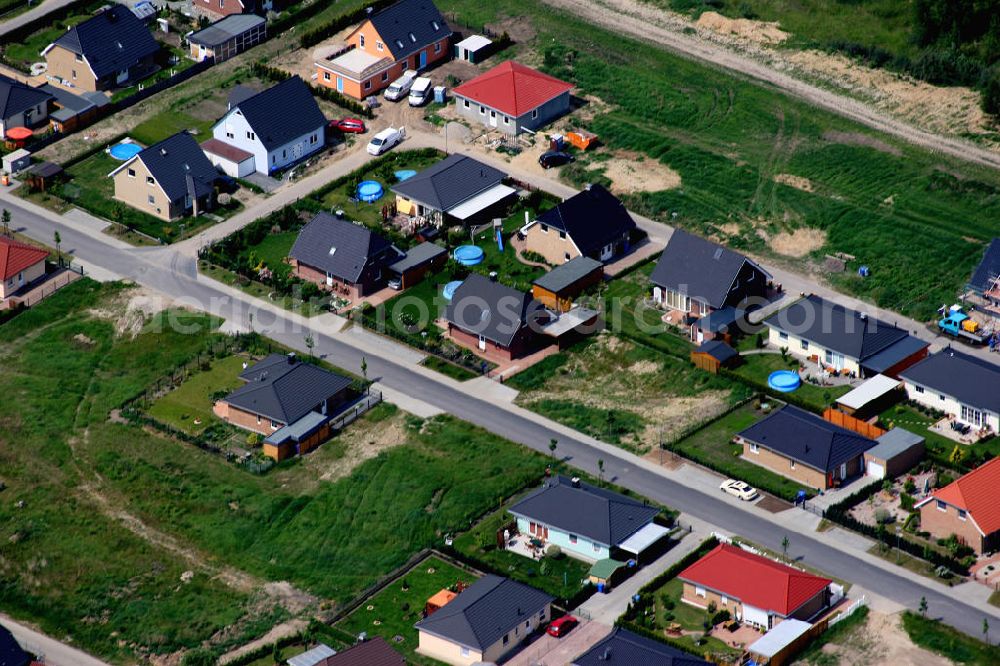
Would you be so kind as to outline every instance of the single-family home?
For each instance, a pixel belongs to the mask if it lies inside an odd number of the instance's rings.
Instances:
[[[967,354],[950,347],[931,355],[900,373],[909,400],[945,413],[954,419],[977,429],[1000,433],[1000,366],[981,358]]]
[[[7,666],[27,666],[33,661],[31,655],[22,648],[13,635],[6,627],[0,625],[0,665]]]
[[[275,8],[272,0],[192,0],[192,7],[197,11],[211,17],[221,17],[239,14],[264,14]]]
[[[619,559],[638,559],[642,553],[661,540],[669,530],[653,521],[660,509],[645,502],[585,483],[576,478],[557,476],[546,480],[545,484],[513,504],[508,511],[516,518],[519,533],[539,540],[546,546],[557,545],[565,554],[592,562],[613,557]]]
[[[929,344],[898,327],[814,295],[808,295],[767,318],[764,323],[768,328],[769,344],[774,348],[783,348],[807,365],[811,364],[833,373],[866,378],[881,373],[895,378],[904,370],[927,356]]]
[[[320,59],[315,62],[319,84],[354,98],[363,99],[379,92],[408,70],[422,70],[449,57],[450,53],[449,44],[452,32],[444,18],[431,0],[400,0],[386,8],[369,13],[366,19],[346,37],[346,44],[332,52],[329,57]]]
[[[578,256],[565,263],[558,265],[535,280],[532,285],[532,295],[547,308],[558,313],[568,312],[573,306],[574,300],[584,291],[601,282],[604,275],[603,266],[601,262],[586,256]]]
[[[513,61],[505,61],[482,74],[458,86],[452,91],[458,115],[468,121],[498,130],[509,135],[515,135],[525,130],[535,131],[570,110],[570,95],[573,85]]]
[[[255,14],[231,14],[199,31],[193,33],[187,37],[191,57],[197,61],[210,60],[216,63],[227,60],[266,40],[266,19]]]
[[[301,230],[289,254],[293,274],[346,297],[353,301],[368,295],[384,287],[390,272],[388,267],[404,257],[402,253],[392,246],[389,240],[360,224],[349,221],[321,211]]]
[[[226,174],[235,177],[243,177],[254,172],[269,175],[293,165],[322,150],[325,144],[325,130],[327,122],[311,93],[308,85],[299,76],[293,76],[263,91],[236,99],[231,98],[228,111],[212,128],[213,139],[204,143],[202,147],[212,162]]]
[[[357,644],[338,653],[328,658],[324,666],[406,666],[406,660],[397,652],[381,637],[375,637]],[[289,660],[289,666],[294,666]]]
[[[845,480],[864,473],[864,452],[876,446],[877,442],[792,405],[788,405],[775,411],[738,434],[734,440],[743,447],[743,458],[810,487],[824,490],[841,485]]]
[[[490,574],[478,580],[460,593],[456,598],[430,616],[416,623],[419,642],[417,653],[454,666],[468,666],[479,663],[498,662],[551,619],[552,596],[516,581]]]
[[[34,128],[46,122],[49,111],[49,104],[53,101],[53,97],[43,89],[30,86],[7,76],[0,74],[0,139],[6,137],[7,130],[19,127]]]
[[[653,300],[668,311],[668,317],[679,325],[687,325],[692,340],[699,344],[717,338],[729,339],[741,320],[746,306],[755,302],[762,304],[767,295],[771,275],[758,264],[744,255],[677,228],[672,234],[651,275]]]
[[[831,579],[815,575],[748,551],[733,545],[722,543],[681,572],[677,577],[683,583],[682,602],[704,609],[714,602],[716,609],[729,611],[733,618],[767,631],[786,618],[808,621],[828,607],[831,597]]]
[[[465,155],[453,154],[389,189],[396,195],[396,210],[402,214],[426,219],[437,227],[450,226],[455,223],[478,224],[502,215],[510,203],[516,196],[516,189],[502,183],[508,174]]]
[[[519,291],[476,273],[468,276],[454,292],[445,312],[449,335],[454,341],[487,357],[506,362],[524,356],[536,350],[539,344],[539,329],[550,319],[544,307],[528,293]]]
[[[627,252],[630,248],[630,238],[636,228],[636,224],[622,202],[601,185],[593,184],[540,215],[521,229],[526,250],[539,254],[549,263],[555,265],[563,264],[579,256],[584,256],[606,263]]]
[[[41,52],[47,63],[47,76],[58,80],[68,87],[91,91],[108,90],[127,86],[154,73],[157,67],[155,59],[161,48],[144,23],[124,5],[113,4],[91,18],[71,27]]]
[[[144,149],[118,167],[107,176],[114,180],[115,198],[136,209],[166,221],[174,220],[189,215],[197,216],[211,210],[215,202],[215,187],[219,174],[191,134],[185,130]]]
[[[46,260],[49,254],[47,250],[18,241],[6,235],[0,235],[0,275],[3,279],[0,283],[0,302],[4,302],[14,294],[42,278],[46,275]]]
[[[212,409],[218,417],[233,425],[255,432],[269,438],[286,427],[293,427],[296,431],[294,439],[283,439],[274,448],[299,448],[299,454],[321,443],[317,435],[339,408],[351,398],[351,379],[300,360],[293,354],[272,354],[244,369],[239,376],[244,384],[216,403]]]
[[[598,641],[588,650],[573,660],[570,666],[709,666],[710,662],[705,661],[693,655],[651,638],[646,637],[617,626],[610,634]]]
[[[1000,486],[1000,457],[996,457],[942,488],[937,489],[914,506],[920,510],[920,529],[928,532],[935,538],[945,539],[954,534],[960,542],[970,547],[979,555],[1000,550],[1000,505],[997,501],[997,490]]]
[[[973,297],[995,317],[1000,317],[1000,238],[994,238],[986,248],[981,261],[975,269],[967,286]]]

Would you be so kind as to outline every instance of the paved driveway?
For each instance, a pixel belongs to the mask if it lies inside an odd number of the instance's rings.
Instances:
[[[565,666],[611,632],[612,626],[597,622],[583,622],[575,628],[564,638],[555,638],[545,634],[511,658],[504,662],[504,666]]]

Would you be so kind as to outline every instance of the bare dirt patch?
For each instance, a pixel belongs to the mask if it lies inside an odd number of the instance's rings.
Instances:
[[[485,27],[498,34],[507,33],[515,43],[527,43],[532,41],[537,34],[536,30],[530,19],[522,16],[516,17],[509,17],[495,23],[489,24]]]
[[[889,615],[870,610],[866,623],[857,627],[835,643],[829,643],[823,647],[822,652],[826,657],[821,663],[828,664],[833,663],[845,665],[852,664],[864,664],[868,666],[897,666],[901,664],[920,664],[924,666],[946,666],[953,663],[936,654],[914,645],[901,625],[901,620],[898,614]]]
[[[134,338],[139,334],[147,321],[154,315],[170,306],[171,302],[160,295],[145,287],[134,287],[121,292],[111,299],[106,299],[102,307],[89,310],[89,314],[95,317],[113,322],[116,336]]]
[[[807,192],[813,192],[815,189],[814,184],[807,178],[790,174],[782,173],[774,176],[774,181],[778,183],[784,184],[799,190]]]
[[[680,174],[657,160],[639,158],[630,154],[620,154],[605,162],[605,169],[604,173],[612,182],[611,190],[616,193],[652,192],[678,188],[681,184]]]
[[[898,148],[871,136],[859,133],[835,131],[826,131],[822,136],[823,139],[834,143],[869,147],[874,149],[897,157],[902,155],[902,151]]]
[[[341,453],[334,461],[322,455],[307,456],[307,464],[318,472],[318,479],[332,482],[347,476],[362,463],[377,456],[382,452],[406,443],[407,437],[405,430],[405,415],[400,412],[391,417],[375,423],[362,419],[357,421],[339,435],[337,439],[325,446],[335,445]],[[316,454],[323,454],[322,450]]]
[[[769,245],[773,251],[786,256],[795,257],[803,257],[823,247],[826,242],[826,233],[818,228],[797,228],[792,232],[781,232],[769,238]]]
[[[695,24],[699,27],[725,35],[732,35],[758,43],[769,44],[780,44],[789,38],[790,34],[780,29],[778,22],[765,22],[742,18],[732,19],[723,16],[713,11],[703,12]]]

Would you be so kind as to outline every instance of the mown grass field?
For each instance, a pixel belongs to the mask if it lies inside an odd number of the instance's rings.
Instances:
[[[515,0],[500,7],[466,0],[443,0],[442,9],[455,11],[463,22],[476,26],[509,15],[523,15],[538,32],[531,42],[546,71],[577,84],[576,95],[595,95],[613,107],[586,123],[610,150],[635,150],[662,162],[681,174],[682,186],[672,190],[631,195],[625,198],[632,209],[704,234],[717,234],[735,248],[762,254],[799,269],[812,265],[826,253],[843,252],[855,256],[844,273],[825,276],[836,286],[883,306],[920,318],[929,317],[936,307],[953,299],[995,231],[995,221],[1000,210],[1000,177],[994,172],[931,154],[737,77],[608,32],[537,3]],[[803,227],[823,231],[826,243],[803,258],[779,255],[765,239]],[[774,180],[783,173],[809,179],[811,193]],[[871,266],[871,276],[864,280],[854,275],[860,263]]]
[[[213,421],[213,394],[222,391],[230,391],[243,384],[238,375],[243,369],[242,365],[248,358],[240,356],[231,356],[211,362],[210,370],[196,373],[178,386],[155,401],[148,410],[149,415],[161,422],[193,435],[203,432]]]

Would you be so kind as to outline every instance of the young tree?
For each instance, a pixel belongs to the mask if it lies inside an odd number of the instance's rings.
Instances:
[[[605,464],[603,459],[598,459],[597,464],[599,475],[599,479],[603,485],[603,480]]]
[[[554,459],[558,443],[557,439],[551,438],[548,447],[551,455]]]
[[[60,265],[62,263],[61,254],[61,236],[59,231],[55,231],[54,236],[54,242],[56,246],[57,254],[57,260]]]
[[[788,536],[784,535],[781,543],[783,552],[783,556],[787,561],[788,556],[787,554],[790,543]]]
[[[990,644],[989,635],[989,624],[988,619],[984,616],[982,626],[982,630],[984,637],[984,642],[988,645]]]
[[[928,605],[926,597],[922,596],[919,601],[918,610],[921,615],[925,617],[928,609]]]
[[[367,381],[368,375],[368,366],[367,361],[365,356],[362,356],[361,363],[361,371],[364,379]]]
[[[0,221],[2,221],[4,235],[10,236],[10,230],[11,214],[8,209],[4,208],[0,214]]]
[[[313,351],[315,344],[315,340],[311,334],[307,334],[304,338],[304,342],[306,346],[309,351],[310,360],[314,359],[313,358]]]

